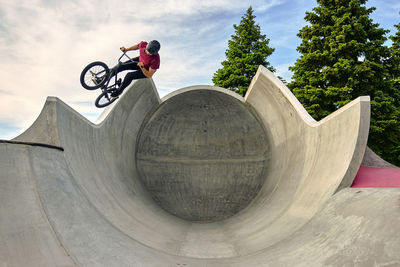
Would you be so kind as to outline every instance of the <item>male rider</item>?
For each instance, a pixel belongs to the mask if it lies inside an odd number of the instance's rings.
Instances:
[[[119,49],[124,52],[135,50],[139,50],[139,57],[133,58],[133,60],[139,63],[130,63],[121,65],[118,69],[118,72],[126,70],[134,70],[133,72],[129,72],[125,77],[119,89],[111,94],[114,97],[120,95],[123,91],[132,81],[132,80],[144,78],[151,78],[156,71],[160,65],[160,57],[158,53],[160,49],[160,44],[157,40],[153,40],[148,43],[143,41],[136,45],[134,45],[128,48],[122,47]]]

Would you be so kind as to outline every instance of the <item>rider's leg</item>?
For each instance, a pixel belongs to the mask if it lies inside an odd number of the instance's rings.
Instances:
[[[112,93],[112,97],[113,95],[114,97],[120,95],[127,86],[134,80],[139,79],[146,78],[146,77],[141,70],[137,70],[139,71],[130,72],[126,75],[119,89],[114,93]]]
[[[133,80],[137,79],[146,78],[146,77],[142,72],[141,70],[137,70],[139,71],[130,72],[125,76],[124,80],[121,85],[120,90],[124,90]]]
[[[112,79],[117,73],[128,70],[140,70],[140,67],[137,66],[137,63],[139,59],[139,57],[138,57],[131,59],[135,62],[133,62],[130,60],[123,63],[115,66],[110,70],[110,73],[108,79]],[[118,78],[119,84],[121,79],[119,79]]]
[[[114,67],[112,70],[114,70],[116,67],[118,73],[122,71],[131,70],[139,70],[139,66],[138,68],[137,63],[139,61],[139,57],[134,57],[136,58],[132,58],[132,61],[130,60],[123,63]],[[135,62],[132,62],[133,61]]]

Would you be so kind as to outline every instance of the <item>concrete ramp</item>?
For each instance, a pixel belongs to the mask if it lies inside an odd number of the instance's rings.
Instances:
[[[106,110],[97,124],[91,123],[57,98],[49,97],[39,117],[31,127],[13,141],[42,143],[61,147],[65,150],[10,143],[0,144],[0,266],[290,266],[341,266],[400,265],[398,233],[400,229],[398,200],[400,189],[372,189],[349,188],[359,168],[366,146],[369,127],[369,97],[361,97],[319,122],[314,121],[287,88],[265,68],[260,67],[244,99],[225,89],[208,86],[197,86],[181,89],[160,100],[152,79],[137,80],[115,104]]]

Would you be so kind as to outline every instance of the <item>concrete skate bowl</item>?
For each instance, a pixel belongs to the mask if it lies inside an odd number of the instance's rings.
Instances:
[[[287,88],[265,68],[260,67],[244,99],[225,89],[208,86],[197,86],[181,89],[161,100],[151,79],[137,80],[113,106],[105,110],[98,123],[94,125],[55,97],[49,97],[39,117],[27,131],[13,141],[42,143],[61,147],[65,150],[11,143],[0,144],[0,199],[2,204],[0,208],[0,266],[99,266],[327,266],[360,265],[367,262],[400,264],[398,236],[400,225],[397,201],[398,189],[372,189],[349,188],[361,163],[366,146],[369,127],[369,97],[361,97],[319,122],[314,121]]]

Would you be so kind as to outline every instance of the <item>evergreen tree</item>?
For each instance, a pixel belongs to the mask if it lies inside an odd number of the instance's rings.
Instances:
[[[366,95],[371,96],[371,124],[368,145],[379,155],[391,162],[396,164],[400,163],[400,159],[394,150],[399,144],[400,129],[399,125],[398,110],[394,102],[392,84],[387,63],[390,56],[390,49],[384,44],[387,39],[385,35],[388,31],[378,27],[369,16],[376,8],[365,8],[366,0],[317,0],[318,6],[314,8],[312,12],[307,12],[305,18],[310,24],[302,28],[298,35],[303,40],[297,49],[302,55],[296,62],[294,66],[290,68],[293,72],[293,80],[288,86],[313,117],[318,120],[326,116],[359,96]]]
[[[262,65],[274,73],[275,70],[266,59],[273,53],[274,49],[268,46],[270,41],[266,37],[266,35],[261,34],[260,26],[254,22],[255,17],[251,5],[244,16],[243,15],[239,25],[234,24],[235,33],[231,37],[228,43],[228,48],[226,51],[226,59],[221,63],[223,67],[214,73],[212,80],[215,85],[229,89],[236,92],[241,95],[244,96],[252,79],[256,73],[259,65]]]
[[[397,30],[396,34],[392,36],[388,37],[392,40],[392,45],[390,49],[391,51],[391,57],[389,63],[391,73],[391,77],[395,91],[395,96],[394,94],[397,103],[395,104],[400,105],[400,101],[399,97],[400,91],[400,23],[393,26],[397,29]]]
[[[392,90],[391,95],[397,108],[396,113],[397,111],[397,122],[400,122],[400,23],[394,26],[397,30],[396,35],[388,37],[392,40],[392,44],[390,49],[391,55],[389,62],[390,76],[391,86]],[[400,131],[397,136],[392,137],[391,141],[394,145],[391,151],[395,160],[391,160],[398,166],[400,166]]]

